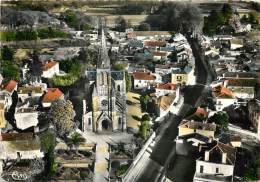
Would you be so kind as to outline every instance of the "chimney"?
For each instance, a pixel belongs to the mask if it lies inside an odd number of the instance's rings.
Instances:
[[[205,151],[204,160],[205,161],[209,161],[209,151]]]
[[[222,163],[225,164],[226,164],[227,157],[227,153],[222,153]]]

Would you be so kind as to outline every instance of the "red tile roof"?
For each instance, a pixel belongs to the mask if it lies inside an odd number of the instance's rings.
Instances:
[[[43,66],[43,71],[46,71],[50,69],[55,66],[55,65],[59,63],[60,62],[54,61],[49,61],[44,65]]]
[[[166,52],[154,51],[153,54],[155,56],[166,56],[168,54]]]
[[[221,85],[219,86],[218,86],[214,88],[213,89],[213,94],[215,97],[228,98],[233,98],[234,96],[232,91],[222,85]]]
[[[172,90],[176,90],[177,86],[176,84],[168,83],[163,83],[161,84],[157,84],[156,88],[159,89]]]
[[[17,82],[14,80],[10,80],[5,86],[5,90],[9,92],[12,92],[15,88],[17,86]]]
[[[155,46],[164,47],[166,44],[166,42],[164,41],[150,40],[146,40],[148,41],[144,41],[144,45],[147,46]]]
[[[152,75],[148,72],[134,72],[133,74],[133,78],[137,80],[155,80],[156,78],[156,76]]]
[[[204,108],[202,108],[198,107],[195,113],[196,116],[204,118],[208,116],[208,114]]]
[[[57,100],[63,96],[63,93],[57,88],[48,88],[48,89],[47,93],[43,96],[43,100],[42,101],[46,103],[52,102]]]

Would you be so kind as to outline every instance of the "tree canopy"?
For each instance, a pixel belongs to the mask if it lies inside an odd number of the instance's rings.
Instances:
[[[218,28],[222,25],[229,25],[229,22],[233,12],[230,4],[224,4],[221,10],[221,11],[212,10],[209,15],[209,16],[204,18],[204,23],[203,32],[206,34],[211,36],[217,33]]]
[[[13,59],[13,55],[14,53],[12,49],[5,45],[4,45],[2,49],[1,50],[1,59],[6,60],[12,61]]]
[[[39,59],[38,52],[38,50],[33,50],[33,53],[31,55],[32,60],[30,61],[28,67],[29,65],[29,73],[28,71],[30,79],[37,78],[41,77],[43,71],[43,67],[42,63]]]
[[[193,31],[195,29],[200,29],[200,25],[202,21],[202,18],[200,10],[193,4],[183,3],[175,3],[169,2],[171,3],[163,3],[159,8],[159,12],[156,16],[152,15],[147,17],[146,22],[149,23],[152,27],[156,27],[162,30],[173,31],[179,32],[186,33],[189,31]]]
[[[150,119],[150,118],[148,114],[146,114],[142,116],[141,121],[141,125],[139,127],[139,133],[143,139],[144,138],[146,140],[148,136],[150,127],[149,123]]]
[[[140,25],[138,27],[139,30],[142,31],[150,31],[151,29],[151,28],[150,24],[146,23],[147,22],[144,22],[140,23]]]
[[[130,21],[126,21],[122,16],[120,16],[116,18],[115,21],[115,28],[117,31],[124,32],[126,29],[131,27],[131,23]]]
[[[75,147],[76,150],[79,146],[80,145],[85,143],[86,139],[83,137],[82,136],[80,133],[76,132],[75,133],[74,132],[70,138],[69,137],[67,142],[68,146],[73,147]]]
[[[57,134],[62,138],[66,136],[66,134],[68,134],[73,131],[74,127],[74,122],[75,112],[71,101],[58,100],[58,101],[52,103],[51,108],[51,112],[53,120],[53,123],[57,131]]]
[[[220,125],[221,128],[226,129],[228,128],[229,118],[228,114],[225,112],[219,112],[215,113],[211,118],[208,119],[212,122],[214,122],[219,125]]]

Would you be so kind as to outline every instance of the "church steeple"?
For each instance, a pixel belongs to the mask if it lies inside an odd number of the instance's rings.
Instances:
[[[110,60],[108,54],[106,43],[106,39],[103,28],[102,27],[101,36],[101,45],[99,51],[99,61],[100,65],[99,68],[106,68],[106,69],[110,68]]]

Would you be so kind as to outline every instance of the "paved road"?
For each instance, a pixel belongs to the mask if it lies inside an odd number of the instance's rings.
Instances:
[[[161,125],[157,132],[157,135],[155,139],[155,145],[151,154],[150,157],[146,156],[140,159],[139,164],[132,173],[134,177],[128,181],[149,182],[158,181],[159,177],[161,176],[162,168],[167,166],[171,159],[170,155],[174,152],[175,145],[174,141],[177,136],[178,132],[178,126],[181,120],[190,109],[195,106],[198,105],[205,91],[205,87],[203,85],[210,83],[212,78],[209,71],[208,72],[207,65],[204,61],[204,57],[200,53],[200,49],[198,44],[194,40],[190,40],[191,45],[195,59],[197,80],[198,85],[190,86],[186,87],[184,91],[184,103],[182,107],[177,115],[172,115],[167,119],[165,120],[165,124]]]

